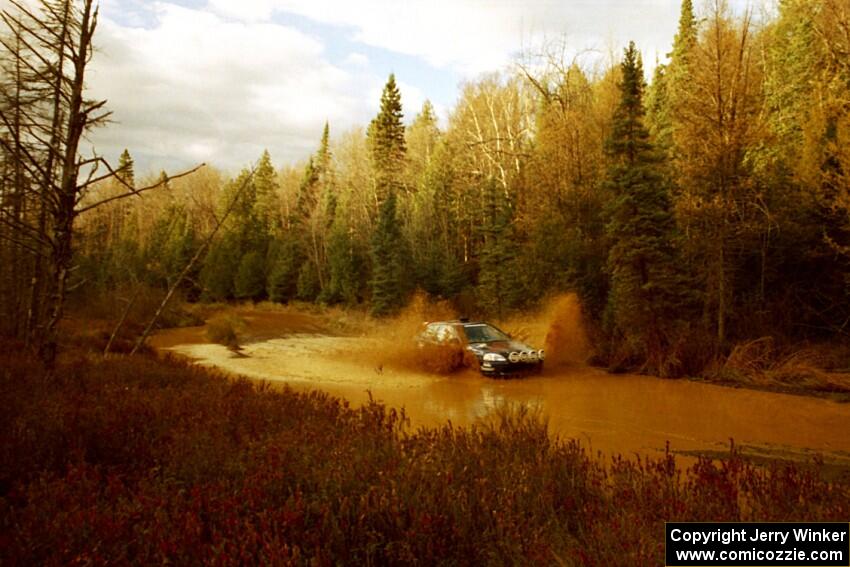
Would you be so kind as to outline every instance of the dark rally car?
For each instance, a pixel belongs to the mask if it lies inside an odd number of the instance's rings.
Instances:
[[[418,343],[421,347],[429,345],[447,346],[448,347],[457,346],[473,354],[477,360],[480,372],[489,376],[502,376],[514,374],[539,373],[542,369],[545,354],[542,349],[535,349],[514,339],[494,326],[484,322],[473,322],[461,320],[426,323],[424,330],[419,334]]]

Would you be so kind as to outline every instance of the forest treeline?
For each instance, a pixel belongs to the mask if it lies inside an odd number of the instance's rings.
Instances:
[[[696,12],[690,0],[684,0],[668,63],[657,65],[649,82],[634,44],[605,69],[562,58],[563,46],[545,45],[507,71],[466,82],[443,128],[429,102],[419,109],[404,109],[394,76],[390,76],[380,100],[380,112],[366,128],[336,134],[329,123],[316,137],[316,150],[306,163],[278,168],[267,151],[234,179],[210,166],[178,180],[164,175],[137,183],[130,151],[125,151],[111,175],[77,193],[72,260],[63,264],[70,290],[96,297],[140,288],[166,290],[175,286],[188,301],[265,300],[366,305],[377,317],[397,313],[416,290],[455,302],[460,312],[498,317],[535,306],[549,294],[574,290],[579,296],[602,358],[612,365],[668,375],[694,373],[738,342],[768,335],[781,342],[846,340],[850,326],[850,4],[847,0],[782,0],[772,17],[732,13],[723,0],[710,0]],[[39,285],[55,245],[55,216],[38,178],[46,172],[27,161],[46,140],[30,131],[22,142],[15,117],[26,120],[26,97],[49,97],[49,80],[32,87],[15,52],[15,32],[4,39],[0,254],[5,267],[0,292],[3,332],[15,335],[29,332],[33,298],[48,297]],[[160,189],[127,199],[119,198],[156,186]]]

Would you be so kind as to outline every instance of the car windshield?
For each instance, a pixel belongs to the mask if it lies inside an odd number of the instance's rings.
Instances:
[[[475,324],[473,325],[465,325],[464,329],[469,343],[481,343],[510,340],[509,336],[495,328],[486,324]]]

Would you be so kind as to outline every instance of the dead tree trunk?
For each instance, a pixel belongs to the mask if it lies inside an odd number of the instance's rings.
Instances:
[[[27,344],[32,342],[42,323],[45,311],[43,290],[45,277],[44,270],[45,253],[35,255],[30,285],[30,294],[25,331]],[[59,72],[53,77],[52,106],[50,129],[50,148],[59,148],[63,134],[62,118],[63,86],[64,73]],[[66,58],[66,46],[68,42],[69,25],[71,16],[70,0],[63,1],[62,20],[60,24],[59,40],[60,48],[57,53],[57,69],[64,69]],[[55,176],[56,162],[58,157],[56,151],[48,151],[46,157],[40,188],[40,193],[45,196],[51,194]],[[38,201],[39,215],[37,229],[39,234],[47,234],[47,203],[44,198]]]
[[[26,82],[19,76],[14,79],[19,95],[16,104],[0,106],[0,143],[14,179],[15,191],[24,191],[26,211],[0,209],[4,240],[23,246],[32,259],[26,269],[15,275],[22,283],[14,301],[22,315],[26,310],[26,323],[19,331],[38,352],[49,370],[55,362],[59,323],[63,315],[73,257],[74,221],[80,214],[111,201],[135,195],[163,185],[159,183],[138,190],[121,180],[114,169],[102,157],[82,158],[79,154],[80,141],[87,132],[105,121],[109,114],[104,108],[105,101],[91,101],[84,98],[86,69],[93,53],[92,39],[97,25],[96,0],[37,0],[36,4],[19,0],[5,0],[17,11],[3,10],[0,17],[11,40],[0,34],[0,45],[8,68],[26,74]],[[114,177],[128,192],[82,206],[81,202],[90,186]],[[25,120],[16,123],[15,112],[24,112]],[[97,176],[99,166],[105,166],[108,172]],[[174,177],[186,176],[203,166],[198,167]]]
[[[73,225],[79,189],[78,182],[79,173],[78,150],[81,137],[91,124],[89,114],[94,108],[84,108],[83,96],[86,67],[92,52],[91,40],[97,24],[97,11],[92,13],[92,0],[84,0],[83,8],[79,23],[79,38],[72,52],[73,74],[71,78],[70,102],[67,110],[66,133],[63,149],[60,184],[58,188],[51,242],[50,270],[47,285],[49,291],[48,318],[45,324],[40,350],[41,357],[49,369],[55,363],[58,323],[62,317],[66,294],[67,279],[72,262]],[[64,44],[59,47],[64,53]]]

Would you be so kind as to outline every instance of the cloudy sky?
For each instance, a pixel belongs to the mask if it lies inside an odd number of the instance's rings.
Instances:
[[[455,102],[459,84],[486,72],[503,69],[522,51],[546,38],[564,38],[576,48],[607,52],[633,38],[650,64],[669,50],[678,20],[679,0],[152,0],[101,0],[101,15],[96,41],[99,50],[89,73],[90,96],[107,99],[115,122],[91,136],[99,152],[114,160],[125,146],[135,156],[138,172],[179,168],[203,161],[231,171],[247,166],[267,147],[277,165],[299,161],[315,150],[325,120],[337,134],[357,125],[366,125],[377,111],[381,90],[389,73],[394,71],[400,85],[406,120],[413,117],[427,97],[444,120]]]

